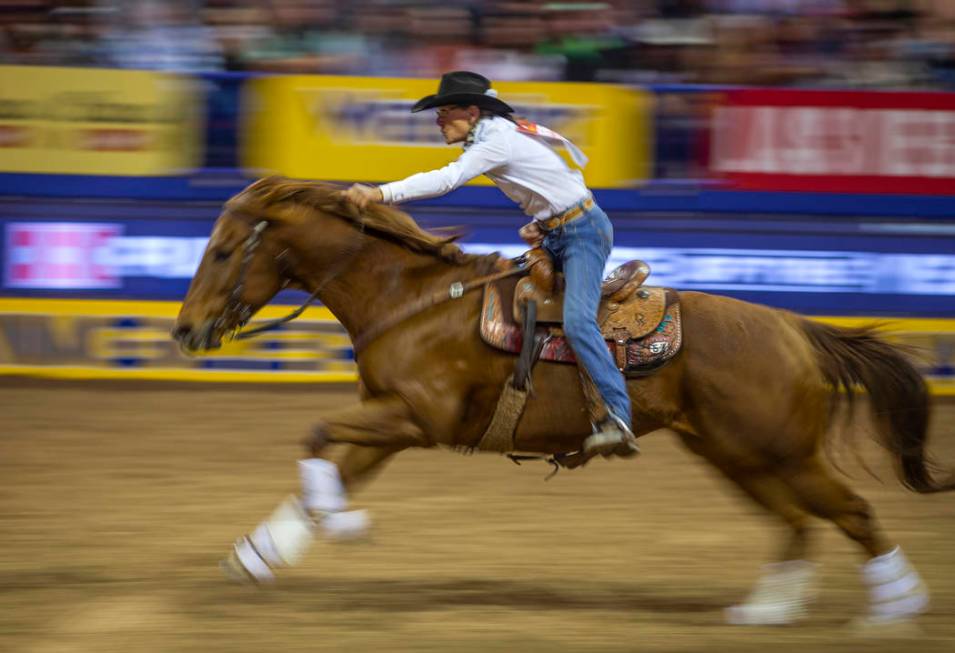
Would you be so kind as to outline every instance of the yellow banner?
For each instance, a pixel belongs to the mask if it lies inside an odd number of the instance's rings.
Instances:
[[[142,71],[0,66],[0,172],[147,176],[180,174],[198,166],[200,153],[199,117],[202,111],[202,97],[195,80],[186,77]]]
[[[273,172],[296,178],[348,181],[391,181],[445,165],[459,156],[462,148],[445,144],[437,127],[433,110],[411,115],[410,108],[417,99],[435,92],[437,80],[310,76],[293,76],[252,79],[245,87],[242,165],[262,173]],[[588,185],[600,188],[633,186],[649,175],[650,96],[644,92],[612,85],[576,83],[525,83],[503,82],[495,85],[502,99],[514,107],[518,115],[555,130],[580,146],[591,160],[584,172]],[[474,183],[491,184],[481,177]]]
[[[280,330],[264,333],[254,339],[227,342],[222,349],[205,355],[184,356],[169,334],[181,303],[169,301],[77,300],[0,297],[0,376],[19,375],[52,378],[101,379],[110,378],[197,381],[218,381],[287,383],[350,382],[358,379],[352,348],[346,332],[331,312],[322,306],[308,308],[300,318]],[[919,353],[913,360],[935,395],[955,396],[955,318],[935,318],[818,317],[819,321],[847,328],[879,322],[890,342],[912,347]],[[272,305],[264,307],[255,320],[269,320],[287,315],[291,306]]]

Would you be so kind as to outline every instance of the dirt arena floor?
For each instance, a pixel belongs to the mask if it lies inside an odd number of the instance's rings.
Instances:
[[[277,586],[266,590],[231,585],[221,577],[216,565],[235,537],[250,529],[296,486],[300,439],[323,412],[356,400],[354,389],[47,383],[11,380],[0,381],[0,651],[36,653],[338,651],[570,652],[955,651],[955,494],[918,497],[893,481],[886,457],[870,446],[864,455],[884,484],[849,464],[852,485],[873,503],[887,531],[900,542],[933,591],[933,609],[914,627],[859,635],[847,625],[865,606],[856,550],[830,525],[819,523],[817,546],[821,592],[809,622],[795,627],[742,628],[723,625],[720,609],[745,595],[760,566],[775,550],[781,530],[663,432],[644,439],[644,456],[634,461],[601,461],[543,482],[548,469],[542,462],[518,466],[497,455],[466,456],[439,450],[402,453],[353,503],[372,512],[375,526],[371,543],[317,544],[300,567],[287,571]],[[938,405],[933,421],[934,449],[939,458],[955,466],[955,404]]]

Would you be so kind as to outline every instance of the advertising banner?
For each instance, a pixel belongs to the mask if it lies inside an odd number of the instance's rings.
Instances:
[[[200,91],[196,81],[187,77],[143,71],[42,67],[0,66],[0,173],[45,173],[130,176],[157,176],[181,174],[198,166],[200,162],[200,117],[203,110]]]
[[[312,76],[284,76],[253,79],[245,85],[242,165],[258,172],[274,172],[292,177],[338,181],[389,181],[446,165],[460,154],[460,145],[446,146],[435,123],[434,111],[409,113],[414,101],[435,91],[437,80]],[[649,156],[651,96],[644,92],[606,84],[562,83],[502,83],[494,85],[502,98],[515,108],[517,115],[556,131],[577,144],[591,160],[583,172],[589,185],[600,188],[632,186],[648,178]],[[491,184],[482,177],[474,183]]]
[[[955,195],[955,93],[904,92],[873,92],[759,89],[727,90],[714,110],[710,159],[711,171],[728,182],[732,188],[752,190]]]
[[[323,307],[310,308],[292,324],[249,340],[227,342],[221,349],[202,356],[186,356],[169,335],[180,307],[178,302],[153,302],[0,298],[0,374],[17,374],[61,378],[131,378],[161,380],[288,382],[353,381],[356,376],[350,341],[338,321]],[[288,314],[284,306],[267,306],[259,314],[263,320]]]
[[[816,314],[869,315],[892,314],[955,316],[955,258],[950,239],[891,234],[832,237],[799,233],[770,236],[758,230],[716,234],[704,228],[673,233],[667,228],[653,228],[641,221],[619,221],[608,269],[636,257],[651,264],[653,285],[726,294],[750,301]],[[162,219],[18,220],[0,219],[0,293],[10,296],[175,300],[183,298],[203,253],[214,219],[170,217]],[[460,246],[474,253],[499,252],[508,257],[518,257],[526,248],[516,241],[513,217],[476,212],[420,215],[423,224],[467,226],[469,233]],[[279,301],[295,303],[303,297],[284,292]]]
[[[325,307],[309,307],[302,317],[275,331],[267,332],[248,340],[227,342],[222,349],[200,356],[184,356],[169,335],[180,305],[176,302],[141,302],[102,300],[0,299],[0,375],[24,375],[48,378],[81,378],[290,383],[349,382],[358,379],[348,334]],[[955,320],[906,318],[881,320],[890,341],[912,347],[918,354],[914,361],[936,394],[955,395]],[[873,323],[872,318],[819,318],[825,322],[850,327]],[[256,319],[271,319],[287,314],[287,307],[267,306]]]

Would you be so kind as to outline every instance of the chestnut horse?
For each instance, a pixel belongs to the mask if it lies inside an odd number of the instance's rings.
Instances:
[[[473,447],[481,439],[517,359],[484,343],[477,332],[483,293],[466,291],[458,298],[422,304],[421,300],[502,269],[497,255],[467,255],[449,238],[423,231],[407,213],[375,204],[362,211],[343,201],[336,186],[271,177],[252,184],[224,205],[172,332],[185,351],[215,348],[287,285],[313,293],[336,316],[357,346],[361,402],[325,417],[306,446],[311,460],[332,461],[344,490],[351,490],[397,452],[410,447]],[[813,322],[789,312],[704,293],[679,293],[686,344],[667,366],[649,376],[627,381],[637,436],[667,428],[790,529],[788,539],[746,600],[726,610],[729,621],[739,623],[787,623],[804,617],[810,591],[812,565],[806,561],[810,515],[829,520],[860,546],[867,560],[862,574],[872,593],[867,622],[902,620],[923,611],[928,601],[923,584],[898,547],[878,527],[870,505],[834,476],[824,461],[824,442],[841,397],[849,402],[860,385],[866,389],[875,427],[905,486],[921,494],[955,489],[955,482],[934,480],[925,456],[929,400],[925,382],[898,349],[880,339],[871,328],[844,329]],[[578,451],[592,427],[576,366],[542,362],[533,370],[533,392],[515,432],[514,450],[550,454]],[[257,552],[272,567],[283,556]]]

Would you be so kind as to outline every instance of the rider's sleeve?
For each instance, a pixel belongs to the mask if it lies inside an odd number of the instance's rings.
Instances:
[[[384,203],[397,203],[443,195],[461,186],[472,179],[507,163],[510,155],[509,140],[502,134],[497,137],[476,143],[467,148],[458,159],[444,167],[432,171],[416,174],[401,180],[380,186]]]

